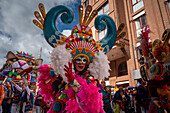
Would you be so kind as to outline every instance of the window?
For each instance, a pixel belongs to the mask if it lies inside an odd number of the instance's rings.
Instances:
[[[140,9],[144,6],[143,0],[132,0],[132,6],[133,12],[135,12]]]
[[[146,17],[147,16],[143,15],[142,16],[138,18],[134,21],[135,23],[136,31],[137,37],[140,37],[141,31],[141,27],[145,25],[147,25]]]
[[[89,5],[89,0],[87,0],[85,2],[84,1],[85,7]]]
[[[102,6],[98,11],[98,15],[105,14],[109,14],[109,6],[108,2]]]
[[[98,15],[105,14],[109,14],[109,6],[108,2],[102,6],[98,11]],[[98,40],[101,40],[105,35],[107,31],[107,27],[104,31],[99,31],[98,34]]]
[[[129,74],[128,73],[127,69],[127,65],[126,61],[124,62],[123,62],[119,65],[118,70],[118,76],[121,76]]]

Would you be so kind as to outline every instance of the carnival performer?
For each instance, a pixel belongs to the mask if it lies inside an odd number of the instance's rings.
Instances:
[[[97,10],[92,11],[92,6],[88,5],[85,10],[85,15],[81,4],[79,7],[79,24],[74,27],[70,36],[68,38],[59,32],[55,25],[55,22],[58,16],[62,13],[61,18],[62,22],[67,23],[71,23],[73,19],[73,12],[65,6],[56,6],[49,11],[46,16],[44,5],[40,2],[39,7],[41,14],[37,11],[35,11],[35,15],[38,20],[33,20],[34,24],[43,30],[46,41],[54,48],[51,54],[51,65],[41,65],[39,70],[41,74],[38,79],[39,86],[40,90],[40,94],[45,95],[45,101],[49,102],[53,101],[50,109],[47,113],[60,113],[64,112],[71,113],[104,113],[103,107],[103,103],[101,90],[98,86],[96,79],[101,80],[109,76],[109,72],[110,68],[109,66],[109,62],[106,55],[104,54],[111,50],[116,40],[117,32],[115,24],[111,17],[107,15],[102,15],[98,16],[95,20],[95,26],[97,30],[103,30],[107,27],[107,33],[105,37],[97,42],[93,39],[92,32],[91,28],[88,26],[92,20],[97,14]]]
[[[153,44],[149,42],[149,38],[148,34],[150,33],[149,29],[146,27],[144,27],[142,31],[141,30],[142,34],[141,47],[144,58],[145,56],[145,61],[143,65],[141,65],[140,70],[142,78],[145,81],[149,83],[147,85],[149,93],[151,97],[150,107],[149,109],[149,113],[154,113],[152,112],[159,113],[170,112],[170,102],[169,104],[170,98],[170,92],[167,85],[169,83],[170,79],[170,75],[166,68],[163,64],[164,64],[169,53],[168,40],[169,42],[170,33],[170,29],[165,30],[164,34],[162,36],[162,41],[159,39],[154,40]]]
[[[22,113],[28,113],[32,112],[33,108],[34,95],[33,94],[30,90],[26,81],[24,77],[23,78],[21,82],[23,83],[22,86],[23,87],[21,87],[11,80],[10,80],[14,85],[16,89],[20,92],[21,92],[20,97],[21,95],[20,100],[20,108],[19,112]]]

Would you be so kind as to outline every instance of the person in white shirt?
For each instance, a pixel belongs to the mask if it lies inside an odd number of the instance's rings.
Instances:
[[[31,106],[31,108],[28,108],[27,104],[28,105],[29,102],[30,104],[30,98],[34,97],[32,95],[34,94],[32,94],[30,89],[29,88],[27,83],[24,77],[23,76],[22,84],[23,82],[23,86],[21,87],[11,80],[11,81],[14,85],[17,90],[21,92],[21,98],[20,109],[20,113],[27,113],[32,112],[32,107],[34,106]]]

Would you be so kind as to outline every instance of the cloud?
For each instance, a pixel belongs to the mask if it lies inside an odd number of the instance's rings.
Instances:
[[[44,4],[46,8],[46,12],[51,8],[56,5],[65,5],[69,7],[75,6],[73,5],[78,2],[78,0],[0,0],[0,19],[1,17],[0,26],[0,69],[5,62],[4,58],[9,50],[15,53],[17,52],[15,51],[24,51],[29,53],[30,54],[34,54],[32,55],[38,57],[40,52],[40,48],[42,47],[42,55],[41,55],[44,60],[44,63],[50,63],[49,54],[50,51],[52,51],[52,47],[47,43],[42,35],[42,30],[41,30],[32,23],[32,20],[36,18],[34,16],[33,14],[35,10],[38,10],[38,6],[39,2]],[[65,30],[62,32],[66,35],[70,35],[71,30]]]
[[[62,34],[63,34],[68,37],[69,36],[71,35],[71,31],[73,30],[63,30]]]

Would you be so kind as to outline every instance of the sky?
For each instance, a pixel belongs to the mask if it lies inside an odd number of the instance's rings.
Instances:
[[[57,22],[57,26],[60,32],[62,32],[64,35],[69,36],[74,26],[79,23],[78,16],[78,5],[82,4],[81,3],[81,0],[0,0],[0,69],[6,60],[6,56],[8,51],[11,51],[16,54],[16,51],[23,51],[27,53],[32,54],[36,57],[39,57],[40,51],[41,46],[42,48],[42,55],[41,55],[44,61],[44,64],[50,63],[50,54],[48,54],[52,51],[52,47],[46,42],[44,36],[43,38],[43,33],[41,29],[40,29],[32,23],[32,20],[35,19],[34,15],[34,11],[39,11],[38,6],[39,2],[44,4],[46,9],[46,13],[53,7],[57,5],[63,5],[67,6],[74,11],[74,19],[72,23],[68,25],[63,24],[58,18]]]

